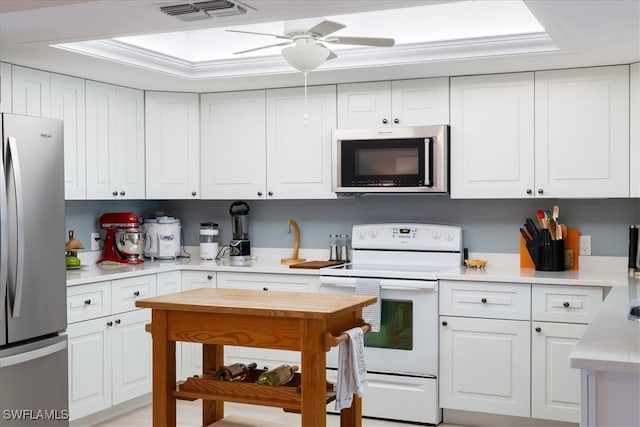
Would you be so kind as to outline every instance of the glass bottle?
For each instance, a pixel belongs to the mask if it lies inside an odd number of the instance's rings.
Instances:
[[[258,384],[276,386],[285,384],[289,382],[294,376],[294,372],[300,368],[296,365],[291,366],[287,365],[282,365],[272,370],[266,371],[261,374],[258,379]]]
[[[224,366],[217,371],[216,370],[215,376],[216,380],[231,382],[236,381],[243,381],[251,370],[255,369],[257,365],[256,363],[251,363],[248,365],[241,363],[236,363],[226,366]]]

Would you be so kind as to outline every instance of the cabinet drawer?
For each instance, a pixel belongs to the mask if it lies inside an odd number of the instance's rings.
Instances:
[[[318,292],[319,286],[319,276],[286,274],[274,274],[242,273],[217,272],[217,287],[222,288],[248,289],[270,291],[309,292]]]
[[[440,281],[440,314],[444,315],[503,319],[530,320],[530,284],[511,284],[484,282],[448,281]]]
[[[581,323],[588,324],[593,318],[603,300],[603,287],[543,285],[533,285],[532,294],[532,316],[533,320],[572,323]]]
[[[115,314],[136,309],[135,304],[135,300],[155,296],[156,292],[156,274],[125,279],[115,280],[112,283],[112,313]]]
[[[82,321],[107,315],[111,313],[111,290],[110,288],[111,282],[101,282],[91,284],[69,287],[67,289],[67,323],[70,324],[75,322]]]

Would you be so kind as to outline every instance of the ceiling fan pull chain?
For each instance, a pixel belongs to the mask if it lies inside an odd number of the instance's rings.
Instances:
[[[304,123],[303,121],[304,126],[308,126],[308,119],[309,117],[307,109],[307,79],[308,73],[309,72],[305,71],[303,72],[304,78],[304,117],[303,115]]]

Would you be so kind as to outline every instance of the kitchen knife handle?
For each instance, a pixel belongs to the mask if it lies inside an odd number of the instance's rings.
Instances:
[[[15,191],[16,211],[17,251],[15,287],[14,286],[12,309],[12,317],[16,318],[20,316],[20,312],[23,287],[24,265],[25,258],[24,251],[24,226],[23,222],[24,214],[24,195],[22,183],[21,167],[17,151],[17,143],[15,137],[8,137],[8,156],[11,160],[14,181]]]

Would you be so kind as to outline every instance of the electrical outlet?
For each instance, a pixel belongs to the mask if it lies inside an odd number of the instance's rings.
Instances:
[[[100,250],[100,234],[98,233],[91,233],[91,250]]]
[[[591,254],[591,236],[589,235],[580,235],[579,238],[579,255],[584,256],[590,256]]]

